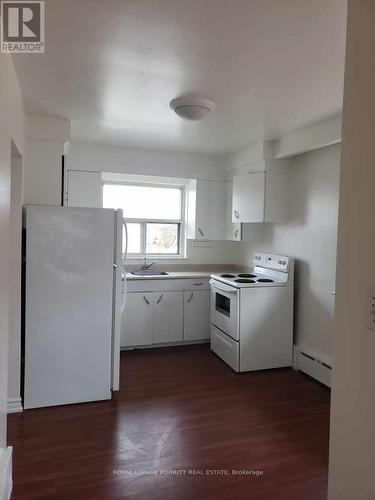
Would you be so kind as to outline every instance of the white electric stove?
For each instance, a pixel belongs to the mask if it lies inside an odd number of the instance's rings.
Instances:
[[[211,276],[211,349],[229,365],[234,370],[238,372],[292,366],[293,330],[293,297],[294,263],[291,257],[262,253],[258,253],[254,256],[252,271],[247,273],[226,273]]]

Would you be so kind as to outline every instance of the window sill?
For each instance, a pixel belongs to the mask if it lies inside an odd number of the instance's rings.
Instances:
[[[151,255],[147,255],[147,260],[150,261],[154,260],[157,261],[165,261],[170,260],[179,261],[185,261],[189,258],[188,257],[180,255],[170,256]],[[144,257],[138,256],[127,256],[126,261],[125,259],[124,263],[131,261],[134,262],[138,261],[140,262],[144,262]]]

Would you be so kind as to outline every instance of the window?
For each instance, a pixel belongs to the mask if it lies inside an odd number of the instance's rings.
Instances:
[[[170,185],[105,182],[103,186],[103,208],[123,209],[124,219],[127,225],[128,239],[128,256],[138,257],[147,256],[178,256],[182,254],[182,244],[184,229],[184,190],[183,186]]]

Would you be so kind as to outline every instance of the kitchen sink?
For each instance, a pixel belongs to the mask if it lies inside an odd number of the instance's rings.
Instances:
[[[149,270],[139,270],[131,273],[132,275],[139,276],[166,276],[170,274],[166,272],[160,272]]]

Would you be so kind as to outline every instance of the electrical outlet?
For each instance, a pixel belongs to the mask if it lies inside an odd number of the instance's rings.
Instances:
[[[366,310],[365,314],[366,314],[365,328],[373,330],[375,331],[375,288],[371,288],[373,289],[369,289],[367,296]]]

